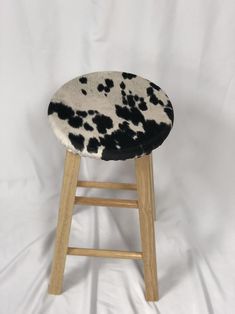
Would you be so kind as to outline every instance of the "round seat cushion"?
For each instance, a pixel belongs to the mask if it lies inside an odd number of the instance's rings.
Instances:
[[[107,160],[122,160],[139,157],[150,153],[154,149],[161,145],[171,130],[173,123],[173,109],[170,101],[167,95],[155,84],[146,79],[131,73],[113,71],[109,72],[95,72],[80,76],[68,82],[57,91],[50,102],[48,109],[49,120],[53,130],[58,139],[65,145],[67,149],[82,156],[87,156]]]

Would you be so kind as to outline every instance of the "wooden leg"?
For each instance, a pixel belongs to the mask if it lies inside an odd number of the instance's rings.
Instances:
[[[150,159],[151,175],[151,188],[152,192],[151,190],[152,200],[152,206],[154,221],[156,221],[156,205],[155,198],[154,183],[153,168],[153,161],[152,154],[150,155]]]
[[[156,262],[155,244],[154,227],[152,200],[151,173],[151,155],[146,155],[142,157],[135,159],[136,176],[137,184],[138,197],[139,211],[140,227],[142,247],[143,254],[144,272],[144,278],[145,282],[146,292],[145,296],[147,301],[158,301],[157,273]]]
[[[54,255],[53,259],[52,266],[50,281],[48,291],[49,294],[59,294],[61,293],[65,264],[69,239],[70,230],[72,218],[73,207],[75,198],[77,182],[77,178],[80,164],[80,156],[67,151],[65,161],[63,183],[61,192],[60,207],[59,211],[57,227],[56,232],[56,238]]]

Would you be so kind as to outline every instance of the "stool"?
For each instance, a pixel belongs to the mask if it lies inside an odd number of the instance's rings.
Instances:
[[[154,229],[155,208],[154,203],[154,187],[152,159],[151,151],[161,145],[168,135],[172,127],[174,115],[171,103],[167,95],[155,84],[139,76],[124,72],[112,71],[108,72],[94,72],[76,78],[68,82],[57,91],[50,102],[48,109],[49,121],[56,136],[66,148],[63,182],[62,186],[54,255],[48,292],[52,294],[61,294],[66,255],[73,255],[131,259],[143,259],[144,273],[144,278],[146,290],[145,296],[147,301],[158,301],[158,293]],[[139,208],[139,215],[142,252],[80,248],[68,247],[73,208],[74,204],[105,206],[110,207]],[[109,161],[135,159],[136,183],[123,183],[79,181],[78,176],[81,157],[91,157]],[[76,196],[76,187],[134,190],[138,191],[138,200],[132,200],[112,199]]]

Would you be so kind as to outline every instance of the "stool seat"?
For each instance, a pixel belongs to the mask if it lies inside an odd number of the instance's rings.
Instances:
[[[146,79],[131,73],[112,71],[103,71],[86,74],[69,81],[56,92],[51,101],[48,108],[49,121],[56,136],[68,150],[81,156],[85,156],[107,160],[124,160],[132,158],[136,158],[151,153],[151,151],[161,145],[168,135],[172,127],[174,115],[172,106],[170,100],[163,90],[155,84]]]

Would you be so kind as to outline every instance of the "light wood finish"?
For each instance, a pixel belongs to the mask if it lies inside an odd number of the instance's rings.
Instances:
[[[142,157],[135,159],[136,173],[137,184],[139,211],[140,225],[142,248],[143,253],[144,271],[144,278],[145,282],[146,292],[145,296],[147,301],[158,301],[157,273],[156,262],[155,244],[154,227],[152,200],[151,172],[151,155],[146,155]]]
[[[78,181],[77,179],[80,163],[80,156],[67,151],[66,155],[60,205],[56,235],[56,241],[50,281],[48,292],[51,294],[60,294],[62,286],[66,255],[90,256],[99,257],[134,259],[142,259],[144,264],[144,276],[146,291],[145,296],[147,301],[157,301],[158,297],[157,274],[154,229],[155,206],[154,193],[154,185],[152,155],[148,155],[135,159],[136,180],[138,184],[86,181]],[[136,252],[113,250],[93,249],[68,247],[70,229],[71,225],[73,206],[75,204],[114,207],[135,208],[139,208],[140,231],[141,235],[142,252]],[[107,199],[103,198],[76,196],[76,186],[90,188],[136,190],[138,195],[138,200]]]
[[[125,183],[107,182],[87,181],[78,181],[77,184],[78,187],[90,188],[107,189],[111,189],[130,190],[136,190],[137,188],[136,184],[129,183]]]
[[[58,222],[56,232],[56,241],[51,273],[50,281],[48,290],[49,294],[60,294],[61,292],[65,264],[69,239],[70,228],[71,226],[72,214],[77,184],[77,177],[79,169],[80,163],[80,159],[79,155],[76,155],[71,152],[67,151],[66,154],[64,172],[59,211]]]
[[[156,221],[156,205],[155,198],[154,183],[154,179],[153,162],[153,157],[151,153],[150,157],[150,161],[151,173],[151,191],[152,207],[154,220]]]
[[[97,206],[114,207],[133,208],[138,208],[138,202],[135,200],[131,200],[113,199],[104,198],[88,197],[82,197],[78,196],[80,197],[75,197],[75,204],[88,205]]]
[[[70,255],[87,256],[100,257],[112,258],[129,259],[142,259],[143,255],[141,252],[122,251],[116,250],[111,250],[95,249],[81,248],[77,248],[69,247],[67,251],[67,254]]]

